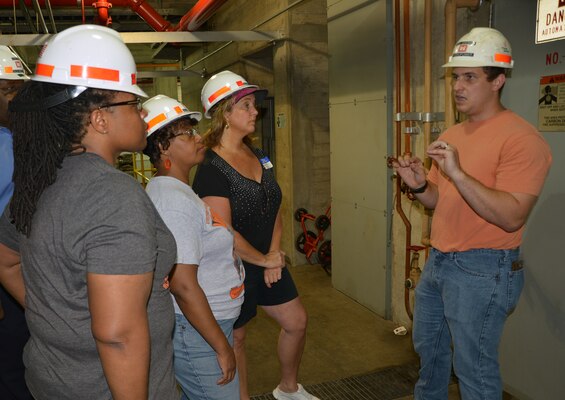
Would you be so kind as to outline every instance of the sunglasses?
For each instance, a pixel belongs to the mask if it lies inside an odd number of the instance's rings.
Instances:
[[[140,98],[136,98],[136,99],[128,101],[113,103],[106,104],[98,107],[98,109],[120,106],[132,105],[136,106],[136,107],[138,111],[142,111],[143,108],[141,99]]]

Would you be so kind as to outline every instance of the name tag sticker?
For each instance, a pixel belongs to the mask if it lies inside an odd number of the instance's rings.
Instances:
[[[260,161],[264,169],[269,169],[273,168],[273,165],[267,156],[264,156],[266,157],[260,159]]]

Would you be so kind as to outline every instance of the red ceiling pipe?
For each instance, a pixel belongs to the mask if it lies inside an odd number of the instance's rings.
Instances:
[[[51,6],[68,7],[75,7],[79,5],[79,0],[51,0],[50,2]],[[0,7],[8,7],[12,8],[14,5],[14,0],[0,0]],[[24,4],[29,7],[33,7],[33,2],[30,0],[24,0]],[[45,6],[45,0],[39,0],[39,4],[41,7]],[[91,2],[87,0],[87,4]]]
[[[98,16],[96,22],[100,25],[108,26],[111,25],[112,21],[111,17],[109,15],[109,10],[112,6],[112,4],[105,1],[97,1],[92,4],[93,7],[97,10]]]
[[[91,0],[84,0],[85,5],[90,5],[97,8],[99,20],[105,24],[110,18],[108,14],[108,9],[113,6],[116,7],[128,7],[135,12],[156,31],[195,31],[211,17],[227,0],[199,0],[189,12],[182,17],[178,25],[172,27],[171,23],[158,14],[156,10],[144,0],[112,0],[110,2]],[[79,0],[51,0],[51,7],[74,7],[79,5]],[[13,0],[0,0],[0,7],[13,7]],[[27,7],[33,7],[32,0],[23,0]],[[45,6],[45,0],[39,0],[40,6]],[[101,3],[105,3],[110,6],[95,6]]]
[[[211,17],[227,0],[199,0],[188,13],[183,16],[178,25],[173,29],[177,31],[187,31],[191,32],[195,31]]]
[[[111,21],[109,16],[108,9],[112,7],[127,7],[131,9],[135,12],[156,31],[169,31],[174,30],[170,22],[166,20],[160,15],[144,0],[112,0],[106,1],[84,0],[84,5],[88,7],[93,7],[97,9],[98,13],[98,18],[101,24],[107,24],[107,20]],[[70,7],[83,6],[82,1],[78,0],[50,0],[51,7]],[[0,7],[13,7],[13,0],[0,0]],[[29,7],[33,7],[32,0],[24,0],[25,5]],[[45,0],[39,0],[39,4],[42,8],[45,4]],[[102,4],[103,3],[107,4],[107,6]]]
[[[188,13],[184,15],[176,26],[173,26],[161,16],[144,0],[115,0],[111,2],[116,6],[122,5],[121,3],[126,3],[124,5],[128,6],[157,31],[195,31],[211,17],[227,0],[199,0]]]
[[[170,31],[174,30],[170,22],[166,20],[160,15],[155,11],[155,9],[144,0],[122,0],[120,1],[113,1],[114,4],[122,2],[127,3],[124,5],[128,6],[135,12],[156,31],[161,32],[166,31]]]

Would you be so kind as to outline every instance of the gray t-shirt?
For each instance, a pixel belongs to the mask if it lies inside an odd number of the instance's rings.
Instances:
[[[149,390],[149,398],[156,400],[179,398],[172,366],[172,336],[174,316],[167,278],[176,257],[175,241],[140,185],[127,175],[117,170],[95,154],[86,153],[65,158],[55,182],[45,190],[40,199],[33,218],[30,238],[17,234],[6,212],[0,221],[0,242],[20,252],[22,259],[22,271],[26,288],[26,317],[31,335],[24,351],[24,362],[26,366],[26,381],[36,400],[105,400],[111,397],[92,334],[86,281],[87,273],[106,274],[139,274],[154,271],[154,278],[151,296],[147,306],[151,338],[151,360]]]
[[[232,319],[239,316],[244,294],[243,286],[244,276],[244,268],[239,258],[234,252],[234,238],[232,230],[195,194],[191,187],[175,178],[161,176],[151,179],[146,188],[147,192],[167,226],[174,235],[177,245],[177,263],[198,265],[197,279],[206,296],[216,320]],[[175,312],[182,315],[182,312],[175,300]]]

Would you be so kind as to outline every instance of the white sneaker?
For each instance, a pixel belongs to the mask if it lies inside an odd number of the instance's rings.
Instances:
[[[273,391],[273,396],[278,400],[321,400],[317,397],[312,395],[305,390],[301,384],[298,384],[298,391],[291,393],[284,392],[280,390],[278,386]]]

